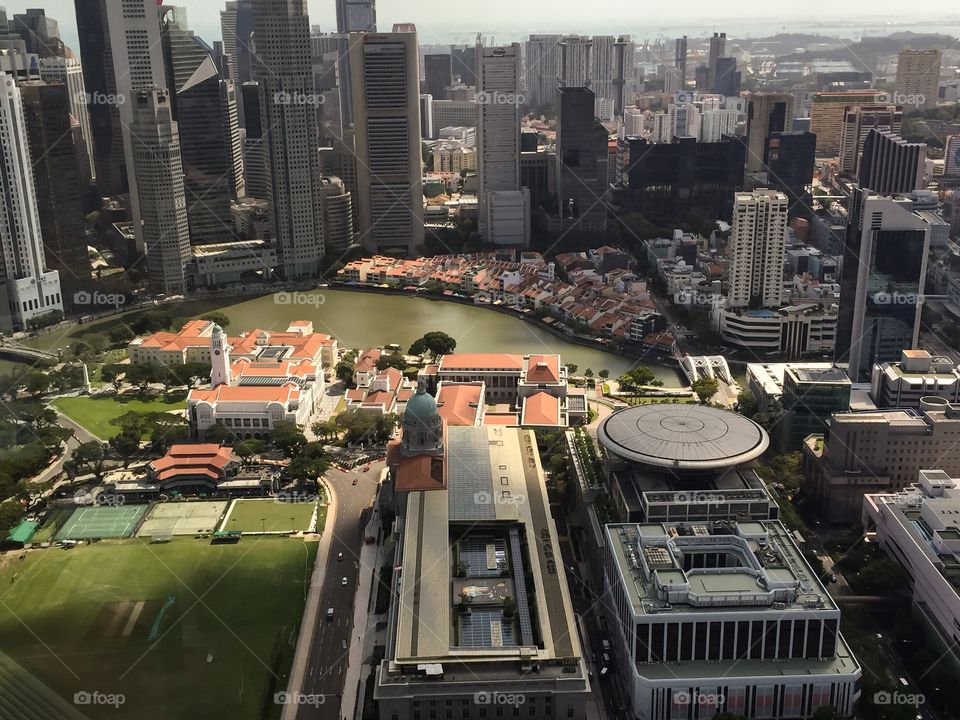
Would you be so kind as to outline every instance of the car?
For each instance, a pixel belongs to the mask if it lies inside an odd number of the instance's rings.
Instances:
[[[334,609],[333,607],[329,607],[326,612],[326,616],[328,620],[332,620],[334,616]]]
[[[346,577],[342,577],[341,584],[342,587],[346,587],[348,584],[348,578]]]
[[[354,478],[352,481],[352,485],[354,485],[354,486],[358,484],[358,478]]]
[[[603,667],[600,671],[600,675],[601,677],[605,677],[608,673],[609,671],[608,667]]]
[[[338,552],[337,556],[337,560],[340,561],[344,560],[343,559],[343,554],[342,552]]]
[[[368,465],[364,467],[363,470],[364,473],[369,472],[370,468],[370,466]]]

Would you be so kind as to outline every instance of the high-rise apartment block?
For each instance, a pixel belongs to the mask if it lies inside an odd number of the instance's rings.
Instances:
[[[412,255],[424,239],[420,133],[417,35],[414,31],[372,34],[350,34],[350,62],[353,69],[353,93],[357,186],[358,242],[369,250],[380,251],[389,247]]]
[[[561,43],[563,39],[561,35],[530,35],[524,46],[525,87],[528,95],[527,101],[530,106],[555,105],[558,99],[557,91],[560,73]]]
[[[871,106],[880,103],[889,104],[885,99],[887,94],[872,90],[858,90],[856,91],[830,92],[817,92],[810,99],[810,131],[817,136],[817,152],[821,154],[834,154],[839,152],[841,139],[843,132],[843,119],[848,108],[855,106]]]
[[[737,193],[734,199],[733,222],[728,247],[730,257],[728,303],[729,308],[776,308],[781,305],[783,293],[783,270],[788,210],[788,199],[783,193],[769,190],[758,190],[748,193]]]
[[[592,39],[588,36],[570,35],[563,37],[560,43],[559,80],[559,87],[568,87],[577,88],[590,86],[592,67],[591,63]]]
[[[321,203],[316,201],[320,196],[320,158],[317,146],[317,115],[315,110],[309,26],[305,0],[254,0],[253,19],[258,65],[256,69],[260,93],[262,133],[267,151],[272,216],[281,270],[286,279],[315,276],[319,272],[324,253]]]
[[[30,149],[27,139],[28,131],[20,90],[12,76],[0,73],[0,187],[3,196],[5,222],[0,223],[0,249],[2,253],[2,266],[0,270],[0,328],[6,332],[27,328],[30,320],[54,311],[64,311],[58,271],[49,269],[45,256]]]
[[[687,36],[675,39],[674,54],[674,60],[673,67],[665,67],[664,84],[664,93],[671,94],[685,89],[687,58]]]
[[[896,95],[895,102],[904,106],[906,111],[935,107],[938,99],[942,53],[940,49],[918,50],[905,49],[899,53],[895,83]]]

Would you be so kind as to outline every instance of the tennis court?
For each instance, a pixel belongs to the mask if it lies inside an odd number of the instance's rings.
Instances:
[[[157,504],[149,514],[138,532],[138,537],[173,535],[192,535],[214,532],[227,506],[227,501],[170,502]]]
[[[109,538],[122,538],[131,536],[148,507],[145,503],[137,505],[95,506],[77,508],[56,535],[55,540],[79,540]]]

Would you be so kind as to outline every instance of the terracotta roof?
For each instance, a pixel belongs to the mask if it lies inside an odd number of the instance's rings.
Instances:
[[[381,350],[375,348],[365,351],[357,360],[354,369],[355,372],[369,372],[375,370],[377,361],[381,357],[382,353]]]
[[[209,443],[192,445],[186,444],[176,444],[172,446],[165,456],[151,462],[150,466],[158,480],[162,481],[180,475],[201,475],[216,479],[223,477],[223,471],[232,459],[232,448]]]
[[[192,389],[188,396],[188,401],[202,401],[210,403],[223,402],[275,402],[286,403],[292,400],[299,399],[300,391],[293,382],[281,385],[253,386],[236,386],[220,385],[215,388],[206,390],[200,389]]]
[[[480,404],[482,400],[482,383],[450,383],[442,382],[439,389],[437,399],[438,412],[448,425],[459,426],[475,426],[477,416],[480,411]]]
[[[483,425],[519,425],[517,413],[491,413],[489,412],[484,415]]]
[[[560,359],[558,355],[531,355],[529,358],[526,375],[526,381],[533,383],[557,383],[560,379]]]
[[[560,399],[545,392],[539,392],[524,399],[521,425],[556,426],[560,424]]]
[[[461,353],[446,355],[441,358],[438,370],[523,370],[523,356],[515,354],[501,353]]]

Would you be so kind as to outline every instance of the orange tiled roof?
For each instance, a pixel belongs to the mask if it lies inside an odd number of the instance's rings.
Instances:
[[[559,382],[560,377],[559,356],[555,355],[530,355],[526,375],[526,381],[534,383],[554,383]]]
[[[443,356],[439,365],[439,370],[523,370],[523,359],[522,355],[503,353],[458,353]]]
[[[521,425],[558,426],[560,421],[560,399],[545,392],[539,392],[524,399]]]
[[[278,386],[236,386],[220,385],[212,389],[195,389],[190,391],[188,398],[190,400],[212,403],[221,402],[275,402],[286,403],[292,400],[299,399],[300,391],[293,382]]]
[[[441,383],[437,399],[438,412],[448,425],[457,426],[474,426],[480,407],[482,386],[478,383]]]

